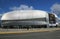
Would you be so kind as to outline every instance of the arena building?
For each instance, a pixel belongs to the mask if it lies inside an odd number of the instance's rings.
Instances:
[[[56,26],[56,16],[53,14],[49,14],[48,12],[40,10],[22,10],[18,11],[14,11],[8,12],[4,14],[3,15],[1,19],[1,27],[8,27],[12,28],[13,27],[24,28],[28,27],[37,28],[46,27],[50,27],[51,25]]]

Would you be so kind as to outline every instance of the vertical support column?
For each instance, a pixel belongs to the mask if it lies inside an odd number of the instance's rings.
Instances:
[[[46,20],[47,22],[47,28],[49,28],[49,13],[45,16],[47,16]]]
[[[18,28],[19,30],[19,25]]]

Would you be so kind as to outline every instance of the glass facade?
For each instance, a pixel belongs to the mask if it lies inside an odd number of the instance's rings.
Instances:
[[[56,19],[54,14],[49,14],[49,23],[51,24],[55,24],[56,23]]]

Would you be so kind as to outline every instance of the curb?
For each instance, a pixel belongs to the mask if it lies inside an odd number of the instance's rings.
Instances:
[[[19,34],[30,33],[34,33],[31,31],[29,32],[0,32],[0,34]],[[37,32],[50,32],[48,31],[34,31]]]
[[[46,29],[40,30],[33,30],[21,31],[9,32],[10,31],[4,32],[0,32],[0,34],[21,34],[28,33],[39,32],[53,32],[59,30],[60,30],[60,28],[58,29],[56,29],[52,30],[54,29],[50,30],[44,30]]]
[[[24,32],[0,32],[0,34],[21,34],[28,33],[39,32],[52,32],[50,31],[28,31]]]

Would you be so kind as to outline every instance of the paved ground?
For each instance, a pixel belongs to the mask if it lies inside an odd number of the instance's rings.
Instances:
[[[35,32],[49,32],[57,30],[60,30],[60,28],[41,28],[29,29],[30,30],[24,29],[1,29],[0,27],[0,34],[19,34],[24,33]]]
[[[60,39],[60,30],[56,31],[48,32],[35,32],[31,33],[19,34],[4,34],[0,35],[0,39]]]

